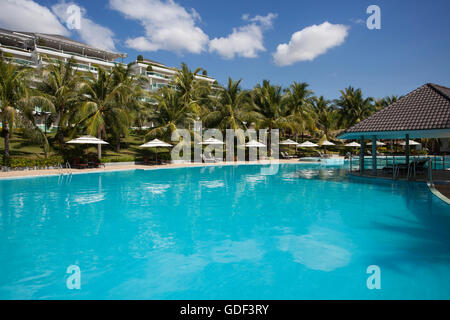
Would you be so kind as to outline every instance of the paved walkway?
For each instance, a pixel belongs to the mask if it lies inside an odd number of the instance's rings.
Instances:
[[[139,169],[148,170],[162,169],[186,167],[212,166],[235,165],[267,165],[271,163],[267,161],[258,161],[254,162],[235,162],[213,163],[210,164],[200,163],[167,164],[163,165],[109,165],[105,168],[85,169],[71,169],[73,174],[84,174],[98,172],[118,171]],[[34,177],[41,176],[57,175],[61,174],[61,169],[50,169],[48,170],[32,170],[16,171],[0,172],[0,179],[9,178]],[[301,162],[297,159],[293,159],[291,160],[279,160],[279,163],[311,163],[309,162]],[[68,169],[63,169],[64,174],[68,172]]]

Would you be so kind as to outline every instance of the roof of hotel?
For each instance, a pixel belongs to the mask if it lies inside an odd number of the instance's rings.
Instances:
[[[450,129],[450,88],[434,84],[428,83],[406,95],[394,103],[384,108],[370,117],[347,129],[339,136],[342,138],[347,138],[353,133],[368,133],[379,132],[429,130]]]
[[[93,47],[84,43],[60,35],[52,34],[14,31],[0,28],[0,36],[8,37],[11,40],[15,40],[19,44],[34,46],[34,41],[41,39],[45,42],[44,46],[53,47],[56,49],[62,48],[62,50],[76,52],[74,51],[80,50],[86,54],[107,58],[109,60],[115,60],[121,57],[126,57],[126,54],[111,52],[111,51]],[[36,44],[40,47],[39,43]]]

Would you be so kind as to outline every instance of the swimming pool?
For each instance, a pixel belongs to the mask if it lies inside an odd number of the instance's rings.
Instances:
[[[0,181],[0,299],[396,299],[450,299],[450,207],[432,195],[423,184],[386,181],[377,183],[348,179],[343,168],[301,164],[281,165],[278,174],[270,176],[261,175],[261,166],[253,165],[128,171]],[[373,264],[380,267],[381,290],[368,290],[366,269]],[[69,265],[79,266],[81,273],[81,290],[69,290],[66,285]]]

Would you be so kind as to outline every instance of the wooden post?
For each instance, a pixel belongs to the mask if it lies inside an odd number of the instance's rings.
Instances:
[[[377,145],[376,136],[372,136],[372,173],[374,176],[377,175]]]
[[[361,144],[360,151],[360,174],[362,175],[364,171],[364,155],[365,147],[364,140],[364,136],[361,136],[360,141],[360,146]]]
[[[410,153],[409,138],[409,134],[406,134],[405,148],[406,164],[407,165],[409,165],[410,159]]]

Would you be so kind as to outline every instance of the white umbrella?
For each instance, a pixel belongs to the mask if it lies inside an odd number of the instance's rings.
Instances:
[[[158,139],[155,139],[151,141],[144,144],[139,147],[144,148],[149,148],[156,147],[154,148],[163,147],[171,147],[172,145],[162,141]]]
[[[255,140],[252,140],[245,144],[245,147],[249,147],[249,148],[253,147],[260,148],[266,147],[266,145]]]
[[[290,139],[287,139],[287,140],[280,142],[279,145],[293,145],[297,146],[300,144]]]
[[[421,145],[421,143],[411,140],[409,140],[409,145],[412,146],[417,145]],[[404,146],[406,145],[406,141],[402,141],[402,142],[398,144]]]
[[[326,155],[326,146],[334,146],[335,144],[327,140],[326,140],[320,145],[324,147],[324,152]]]
[[[327,140],[326,140],[320,145],[323,146],[334,146],[335,144]]]
[[[217,139],[213,138],[210,138],[204,141],[199,143],[201,145],[224,145],[225,143]]]
[[[102,140],[92,136],[84,136],[68,141],[67,144],[91,144],[100,145],[98,144],[105,145],[110,144]]]
[[[347,147],[358,147],[358,148],[362,146],[360,144],[355,142],[351,142],[351,143],[344,145]]]
[[[386,144],[380,141],[377,141],[376,144],[378,146],[382,146],[386,145]],[[372,142],[370,142],[366,145],[372,145]]]
[[[144,148],[156,148],[156,159],[156,163],[158,160],[158,150],[157,148],[164,147],[172,147],[172,145],[168,143],[162,141],[158,139],[155,139],[151,141],[144,144],[139,147]]]
[[[298,146],[301,147],[305,148],[314,147],[319,147],[318,145],[309,141],[307,141],[302,143]]]

